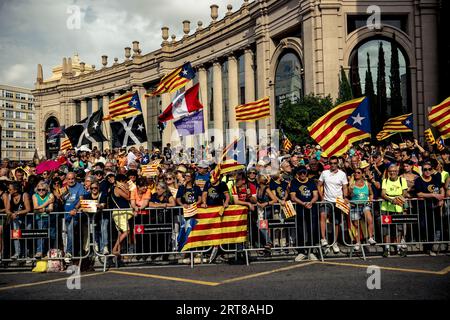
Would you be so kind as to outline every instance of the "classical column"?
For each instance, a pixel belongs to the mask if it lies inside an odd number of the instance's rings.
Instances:
[[[237,58],[233,55],[228,56],[228,84],[229,94],[228,98],[229,102],[229,124],[230,130],[234,130],[230,134],[231,139],[238,136],[239,132],[239,125],[236,120],[235,107],[239,105],[239,86],[238,69]]]
[[[253,53],[251,49],[245,49],[244,56],[245,83],[245,103],[254,102],[255,100],[255,79],[253,65]],[[255,122],[246,122],[246,133],[247,141],[246,146],[256,146],[257,142],[256,135],[256,129]]]
[[[106,137],[109,141],[108,142],[104,142],[104,144],[103,148],[106,149],[111,147],[111,141],[112,137],[111,132],[110,121],[104,121],[103,124],[106,129],[105,132]],[[104,116],[109,114],[109,100],[110,100],[108,95],[104,95],[106,96],[102,96],[103,102],[103,108],[102,106]]]
[[[99,106],[98,98],[97,97],[93,97],[92,100],[92,113],[96,112],[97,110],[98,112]]]
[[[258,67],[257,70],[257,89],[258,95],[256,98],[257,100],[268,96],[270,97],[269,101],[271,109],[270,113],[271,113],[270,117],[263,119],[258,121],[259,127],[258,133],[259,137],[259,142],[268,144],[270,139],[270,129],[274,129],[276,127],[275,122],[275,100],[274,96],[271,96],[269,92],[268,81],[268,77],[270,65],[269,51],[270,43],[269,36],[265,34],[264,30],[264,35],[259,38],[256,43],[256,63]]]
[[[87,116],[87,101],[88,100],[84,99],[82,100],[81,101],[81,110],[80,114],[81,114],[80,118],[82,118],[79,120],[82,120],[86,118]]]
[[[205,67],[201,65],[198,69],[198,77],[200,86],[199,93],[199,97],[201,102],[203,106],[204,119],[205,135],[204,139],[205,143],[209,140],[208,137],[209,132],[208,127],[208,113],[209,107],[208,109],[207,92],[207,72]]]
[[[223,133],[223,110],[222,87],[222,76],[221,63],[216,60],[213,64],[213,100],[214,104],[213,108],[214,116],[214,124],[215,148],[224,147],[223,138],[224,134]]]

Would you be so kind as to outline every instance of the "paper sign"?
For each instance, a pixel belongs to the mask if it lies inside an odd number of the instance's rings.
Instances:
[[[97,212],[97,201],[95,200],[80,200],[80,209],[84,212],[93,213]]]

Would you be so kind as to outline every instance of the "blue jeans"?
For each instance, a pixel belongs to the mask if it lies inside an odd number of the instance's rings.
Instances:
[[[38,229],[48,229],[49,221],[49,217],[47,216],[43,217],[36,218],[36,223],[35,227]],[[44,253],[47,251],[47,247],[48,239],[44,238],[41,238],[37,240],[37,249],[36,253]],[[50,233],[49,236],[50,238]]]
[[[27,217],[21,216],[12,221],[12,228],[13,230],[26,229],[31,229],[32,227],[31,219],[27,219]],[[21,246],[20,240],[13,240],[15,253],[16,255],[20,256],[22,255]]]
[[[99,245],[99,250],[102,251],[104,247],[108,247],[109,241],[108,233],[109,225],[109,216],[105,214],[101,216],[100,220],[96,221],[97,227],[96,225],[95,240]]]
[[[79,234],[78,229],[77,231],[79,222],[78,219],[72,219],[74,218],[70,219],[65,219],[66,228],[67,236],[67,245],[66,252],[71,254],[74,255],[73,245],[74,237],[75,234]]]

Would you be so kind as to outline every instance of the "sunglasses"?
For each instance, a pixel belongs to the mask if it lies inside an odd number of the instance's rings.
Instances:
[[[168,177],[164,180],[173,180],[173,178],[172,177]]]
[[[98,187],[92,187],[89,189],[94,190],[98,190]]]
[[[362,174],[362,172],[355,172],[355,174]]]
[[[337,162],[329,162],[330,165],[336,165],[339,163]],[[325,162],[326,162],[326,161],[325,160]]]
[[[432,171],[432,168],[423,168],[424,173],[425,172],[429,172]]]
[[[43,191],[48,191],[45,189],[37,189],[38,192]]]
[[[249,172],[249,174],[256,174],[256,172]]]

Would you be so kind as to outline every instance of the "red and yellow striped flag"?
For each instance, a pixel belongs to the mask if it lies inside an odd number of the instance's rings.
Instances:
[[[294,207],[293,206],[292,202],[289,200],[287,201],[286,201],[284,206],[282,206],[282,209],[284,213],[286,219],[290,218],[296,215],[296,211]]]
[[[254,121],[262,119],[270,116],[270,112],[269,97],[264,98],[257,101],[241,105],[235,108],[236,114],[236,119],[238,122],[249,121]]]
[[[364,97],[345,102],[332,109],[308,127],[310,135],[322,148],[324,156],[341,156],[349,149],[351,144],[360,140],[371,137],[370,130],[370,116],[368,99]]]
[[[145,94],[145,97],[149,97],[157,95],[160,95],[164,93],[171,93],[185,86],[190,80],[194,78],[196,73],[189,62],[188,62],[183,65],[177,68],[162,78],[160,83],[158,85],[157,89],[151,93]]]
[[[197,214],[197,205],[194,201],[194,203],[190,205],[189,206],[187,209],[183,207],[183,215],[185,218],[189,218]]]
[[[197,208],[197,213],[195,217],[191,218],[192,229],[190,231],[186,241],[181,250],[184,251],[194,248],[206,246],[215,246],[234,243],[244,243],[247,239],[247,207],[236,205],[232,205],[225,209],[221,216],[220,212],[224,208],[220,206],[205,208]]]
[[[133,116],[141,114],[142,112],[141,106],[138,94],[137,92],[133,93],[127,93],[111,101],[109,105],[109,115],[105,116],[102,120],[106,120],[117,121],[126,118],[133,117]]]
[[[142,175],[146,177],[158,176],[159,175],[159,171],[158,169],[160,165],[161,159],[156,159],[149,164],[147,165],[142,165],[141,168]]]
[[[450,138],[450,97],[449,97],[439,104],[431,108],[431,110],[428,115],[429,123],[434,127],[440,132],[441,138],[446,139]]]
[[[65,138],[61,144],[60,149],[61,151],[65,151],[69,150],[73,148],[69,138]]]
[[[412,132],[413,126],[413,120],[412,113],[399,116],[388,119],[383,126],[383,129],[378,133],[376,137],[379,142],[397,133],[408,132]]]

